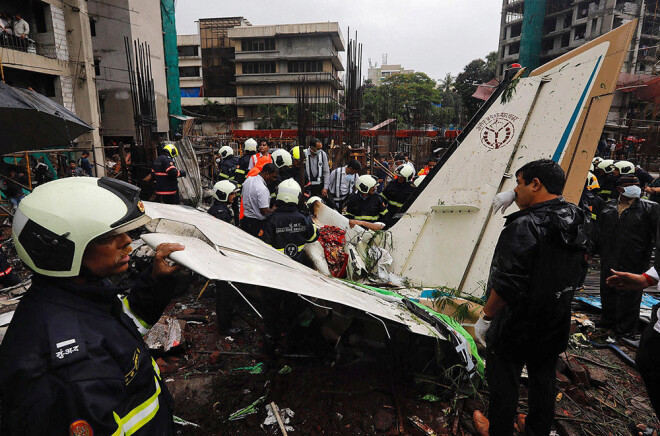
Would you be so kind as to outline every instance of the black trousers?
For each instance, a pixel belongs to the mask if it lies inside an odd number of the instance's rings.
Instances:
[[[636,357],[636,364],[645,385],[652,405],[657,416],[660,409],[660,333],[654,330],[655,318],[658,307],[653,308],[654,313],[653,320],[645,329],[642,333],[639,346]]]
[[[222,281],[218,281],[216,284],[216,313],[219,332],[223,332],[231,328],[232,321],[234,312],[239,302],[239,297],[236,291],[226,282]]]
[[[610,268],[603,267],[601,273],[600,288],[600,292],[602,308],[602,318],[605,324],[610,324],[616,334],[624,335],[634,333],[638,323],[643,290],[618,290],[607,286],[605,280],[612,274],[609,272]]]
[[[249,234],[253,236],[258,237],[259,234],[262,228],[263,220],[261,220],[245,216],[240,220],[240,228]]]
[[[176,194],[168,195],[159,195],[160,199],[160,202],[166,204],[180,204],[180,200],[178,190]]]
[[[488,416],[490,423],[490,436],[509,436],[513,433],[519,395],[520,376],[525,363],[529,377],[529,413],[526,419],[526,434],[547,436],[550,432],[554,417],[555,398],[556,396],[555,375],[558,356],[552,356],[544,360],[533,360],[527,359],[515,360],[507,356],[487,350],[487,358],[486,375],[490,394]]]

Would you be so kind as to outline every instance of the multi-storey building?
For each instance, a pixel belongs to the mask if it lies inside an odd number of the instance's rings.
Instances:
[[[156,123],[152,131],[153,135],[165,138],[169,130],[168,107],[168,98],[161,12],[161,2],[157,0],[116,0],[111,2],[100,0],[90,0],[87,2],[89,10],[89,23],[94,56],[94,64],[101,117],[101,135],[106,146],[122,142],[127,144],[134,142],[136,134],[134,123],[134,116],[131,104],[131,91],[126,53],[125,38],[130,42],[134,50],[134,41],[148,44],[151,72],[155,97]]]
[[[399,64],[393,64],[391,65],[385,65],[370,67],[368,70],[368,75],[367,77],[374,85],[379,86],[382,80],[384,80],[395,74],[405,74],[414,73],[414,70],[409,70],[405,69]]]
[[[0,62],[2,66],[3,78],[7,84],[20,87],[29,87],[51,98],[73,112],[95,129],[76,140],[81,148],[92,149],[97,162],[104,162],[99,131],[100,121],[96,88],[93,53],[90,35],[90,23],[87,13],[87,2],[83,0],[71,0],[66,2],[59,0],[45,0],[28,2],[21,0],[4,0],[2,4],[2,12],[20,15],[29,25],[30,31],[27,39],[4,37],[0,46]]]
[[[635,18],[639,19],[636,33],[633,38],[631,48],[622,68],[622,72],[637,74],[658,74],[658,44],[660,44],[660,0],[548,0],[546,5],[541,44],[538,48],[541,65]],[[526,0],[503,0],[499,46],[497,75],[501,77],[509,64],[519,61],[525,5]],[[608,121],[615,122],[624,118],[629,109],[630,96],[623,93],[616,93]]]
[[[339,73],[344,70],[339,53],[345,50],[345,43],[338,23],[334,22],[318,23],[259,26],[242,26],[229,29],[228,35],[235,52],[235,71],[237,115],[239,119],[247,120],[260,118],[262,105],[284,105],[297,103],[296,86],[304,81],[308,95],[323,96],[322,98],[337,102],[342,88]]]

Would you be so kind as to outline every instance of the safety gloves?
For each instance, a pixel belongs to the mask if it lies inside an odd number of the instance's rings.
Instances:
[[[506,210],[515,200],[515,192],[513,190],[509,191],[501,192],[494,197],[492,202],[493,208],[493,213],[495,213],[501,208],[502,212],[500,213],[504,214]]]

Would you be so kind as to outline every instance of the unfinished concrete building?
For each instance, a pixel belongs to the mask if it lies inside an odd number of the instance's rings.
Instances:
[[[660,0],[548,0],[543,21],[542,40],[539,52],[541,65],[636,18],[640,21],[633,39],[631,49],[623,65],[622,72],[634,74],[658,74],[660,70],[658,62],[658,45],[660,41]],[[497,75],[501,77],[508,65],[519,61],[520,56],[523,20],[526,2],[532,4],[535,0],[503,0],[499,46]],[[619,124],[629,111],[630,95],[617,92],[608,119],[608,124]]]
[[[296,82],[304,78],[307,85],[311,85],[310,92],[321,94],[334,101],[339,101],[339,92],[342,88],[339,73],[345,69],[338,54],[345,50],[345,43],[338,23],[335,22],[258,26],[241,26],[230,29],[228,33],[235,52],[236,101],[238,118],[243,120],[258,119],[260,115],[260,106],[296,104]]]

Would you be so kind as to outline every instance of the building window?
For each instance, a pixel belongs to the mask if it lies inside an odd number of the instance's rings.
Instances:
[[[194,45],[189,45],[191,46],[178,46],[177,48],[179,57],[195,57],[199,55],[198,46]]]
[[[288,73],[309,72],[323,72],[323,62],[319,60],[309,60],[307,61],[292,61],[288,62]]]
[[[89,21],[90,23],[90,28],[91,36],[94,37],[96,36],[96,28],[95,23],[96,25],[96,21],[95,19],[90,17]]]
[[[267,38],[265,39],[245,39],[241,41],[241,51],[270,51],[275,50],[275,38]]]
[[[179,73],[180,77],[200,77],[200,67],[196,66],[189,66],[187,67],[179,67]]]
[[[100,65],[101,59],[99,58],[95,58],[94,61],[94,67],[96,77],[101,75],[101,69]]]
[[[243,87],[243,96],[277,96],[277,85],[253,85],[247,86],[247,85]]]
[[[242,64],[242,68],[243,74],[267,74],[276,72],[276,62],[246,62]]]

